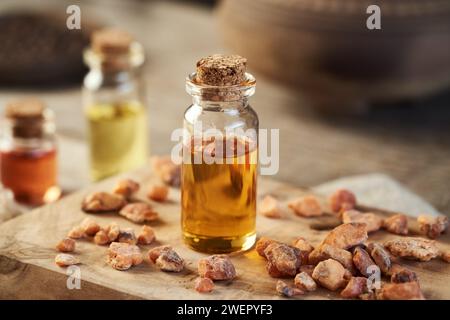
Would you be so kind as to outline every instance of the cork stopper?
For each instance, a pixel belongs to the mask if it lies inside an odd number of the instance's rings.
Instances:
[[[45,106],[40,100],[36,99],[24,99],[18,101],[12,102],[7,105],[5,113],[6,117],[12,119],[42,119],[44,114]]]
[[[229,86],[241,84],[245,81],[247,60],[239,55],[229,55],[216,54],[200,59],[197,63],[197,69],[196,82],[213,86]]]
[[[21,138],[37,138],[42,136],[43,132],[43,126],[45,118],[44,113],[46,108],[42,101],[35,99],[25,99],[10,103],[6,106],[5,117],[11,120],[13,136]]]
[[[114,55],[125,54],[129,52],[131,44],[134,40],[132,36],[128,33],[122,30],[113,28],[104,28],[106,29],[101,29],[94,32],[91,37],[91,46],[94,52],[106,55]]]

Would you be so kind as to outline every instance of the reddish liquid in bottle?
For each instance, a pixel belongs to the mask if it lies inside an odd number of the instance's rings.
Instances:
[[[57,187],[57,170],[56,149],[43,150],[15,149],[17,150],[3,151],[0,154],[1,181],[4,187],[11,189],[16,200],[21,203],[29,205],[41,205],[55,199],[55,190]]]

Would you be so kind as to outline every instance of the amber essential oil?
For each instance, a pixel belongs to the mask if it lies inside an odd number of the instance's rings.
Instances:
[[[214,140],[203,140],[201,148],[190,148],[191,162],[182,164],[182,192],[181,196],[182,210],[182,230],[185,243],[196,251],[215,253],[224,253],[248,249],[253,246],[256,238],[255,224],[256,214],[257,144],[250,143],[246,138],[232,137],[235,152],[231,155],[225,152],[218,153]],[[195,163],[195,156],[206,151],[215,153],[215,157],[222,157],[224,163]],[[237,144],[243,144],[243,148],[238,148]],[[220,144],[225,148],[226,142]]]

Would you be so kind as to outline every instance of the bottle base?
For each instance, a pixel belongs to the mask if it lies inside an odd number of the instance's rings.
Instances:
[[[211,253],[215,254],[236,252],[237,251],[245,251],[253,247],[256,241],[256,232],[249,233],[243,236],[229,237],[210,237],[197,235],[183,231],[183,237],[184,243],[193,250],[205,253]]]
[[[50,203],[54,202],[60,198],[62,193],[61,189],[57,186],[52,186],[47,189],[44,193],[34,193],[30,191],[24,190],[18,190],[10,189],[14,196],[14,200],[19,204],[31,207],[36,207],[44,205]]]

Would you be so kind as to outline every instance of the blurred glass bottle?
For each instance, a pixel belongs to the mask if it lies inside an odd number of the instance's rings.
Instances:
[[[90,48],[86,49],[84,56],[85,62],[91,69],[84,79],[83,98],[84,113],[87,119],[88,129],[88,139],[90,154],[91,178],[97,180],[138,167],[144,164],[147,159],[148,152],[147,145],[147,120],[143,79],[141,73],[141,67],[144,62],[144,54],[142,45],[133,40],[128,33],[115,29],[103,29],[93,33]]]
[[[45,107],[43,103],[37,100],[29,99],[9,104],[6,108],[5,116],[2,120],[2,131],[0,147],[0,167],[1,181],[4,187],[12,191],[17,202],[32,206],[40,205],[57,200],[61,194],[60,189],[57,185],[57,152],[55,134],[55,128],[53,112]]]

